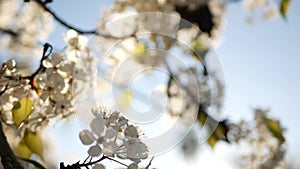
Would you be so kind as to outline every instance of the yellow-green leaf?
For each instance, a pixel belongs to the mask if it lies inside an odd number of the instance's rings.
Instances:
[[[146,45],[144,43],[140,42],[136,45],[136,46],[134,50],[134,54],[135,52],[136,56],[141,57],[145,55],[146,53]]]
[[[207,117],[207,115],[203,113],[199,113],[201,114],[198,114],[198,120],[200,123],[200,124],[204,125],[206,121]]]
[[[217,126],[214,131],[213,130],[210,136],[207,141],[208,144],[213,148],[216,143],[221,140],[225,141],[229,143],[231,143],[230,142],[227,137],[227,136],[229,129],[228,125],[227,124],[226,120],[222,120],[224,121],[219,121]],[[199,113],[198,116],[198,120],[201,125],[204,125],[206,123],[206,119],[208,118],[207,114],[203,113]]]
[[[212,135],[208,138],[207,143],[211,146],[209,147],[214,148],[215,144],[220,140],[214,136],[216,135]]]
[[[17,149],[16,149],[18,157],[25,158],[25,159],[29,159],[33,153],[32,152],[25,143],[24,140],[21,140],[18,144]]]
[[[285,137],[283,136],[283,132],[279,122],[280,121],[271,119],[265,117],[264,119],[264,123],[265,123],[268,129],[273,135],[273,136],[277,138],[280,143],[286,142],[285,141]]]
[[[223,138],[227,133],[225,132],[227,132],[225,128],[223,128],[225,127],[219,124],[218,125],[216,129],[215,129],[214,133],[217,137],[218,138]]]
[[[285,19],[290,6],[291,0],[281,0],[280,11],[281,14]]]
[[[38,155],[43,159],[43,144],[42,140],[37,132],[31,132],[27,130],[25,133],[24,137],[24,141],[25,143],[32,152]]]
[[[26,120],[31,113],[33,108],[33,104],[32,100],[30,100],[27,96],[16,103],[13,108],[12,111],[13,122],[14,122],[17,128],[18,128],[23,121]]]
[[[120,98],[120,106],[123,108],[128,108],[126,107],[130,106],[130,104],[132,101],[133,97],[133,93],[131,91],[127,90],[123,92],[122,91]]]
[[[201,55],[201,54],[207,50],[207,46],[200,40],[196,40],[198,41],[194,41],[192,44],[192,49],[191,47],[192,51],[192,55],[196,60],[200,61],[202,60]]]

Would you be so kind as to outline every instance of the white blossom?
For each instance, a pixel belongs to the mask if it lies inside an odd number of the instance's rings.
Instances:
[[[98,164],[96,164],[91,168],[94,169],[105,169],[105,166],[102,164],[96,163]]]
[[[126,128],[125,132],[125,136],[129,137],[138,138],[138,132],[136,128],[137,127],[132,126],[134,125],[130,125]]]
[[[96,139],[93,134],[93,133],[88,130],[84,130],[79,133],[79,137],[82,143],[82,144],[87,145],[89,145],[93,143]]]

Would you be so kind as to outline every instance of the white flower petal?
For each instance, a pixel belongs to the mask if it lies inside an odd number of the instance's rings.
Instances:
[[[116,111],[114,112],[113,112],[110,116],[108,120],[109,123],[113,123],[117,122],[118,118],[119,120],[119,115],[120,113]]]
[[[114,156],[114,155],[116,152],[118,148],[117,144],[114,142],[105,142],[103,145],[104,149],[103,147],[103,153],[108,156]]]
[[[104,132],[106,127],[105,124],[106,126],[106,121],[104,119],[98,118],[96,118],[92,120],[90,124],[91,129],[98,137],[102,136]]]
[[[102,164],[96,163],[98,164],[96,164],[91,168],[94,169],[105,169],[105,166]]]
[[[110,127],[106,130],[105,137],[107,139],[113,138],[117,137],[118,133],[119,132],[111,127]]]
[[[77,36],[78,36],[78,34],[75,30],[72,29],[68,30],[68,31],[66,35],[67,40],[68,39],[73,38]]]
[[[134,125],[130,125],[126,128],[125,132],[125,136],[129,137],[138,138],[139,134],[138,136],[138,132],[136,128],[137,127],[132,126]]]
[[[138,169],[138,164],[134,163],[133,163],[129,165],[127,169]]]
[[[63,60],[62,56],[59,54],[53,54],[50,60],[53,66],[55,66],[61,63]]]
[[[135,161],[139,161],[139,159],[143,159],[147,158],[148,154],[148,150],[146,145],[139,140],[137,139],[129,139],[125,141],[124,140],[124,144],[126,148],[127,154],[127,158],[129,158]]]
[[[79,137],[82,143],[82,144],[87,145],[89,145],[93,143],[96,139],[92,132],[88,130],[84,130],[79,133]]]
[[[126,117],[121,116],[119,119],[118,125],[121,127],[127,124],[128,124],[128,119],[124,118]]]
[[[88,151],[88,154],[93,157],[96,157],[101,155],[102,153],[102,149],[97,145],[93,145],[95,146],[91,146]]]

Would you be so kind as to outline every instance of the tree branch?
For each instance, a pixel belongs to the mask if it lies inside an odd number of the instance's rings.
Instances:
[[[56,13],[46,6],[44,2],[40,0],[34,0],[35,2],[47,12],[51,15],[52,15],[55,20],[65,27],[69,29],[72,29],[76,31],[81,34],[96,34],[96,29],[92,30],[83,30],[68,23],[56,14]]]
[[[28,76],[19,76],[18,78],[19,80],[23,79],[27,79],[29,80],[32,87],[33,88],[35,89],[34,85],[33,82],[34,84],[34,79],[36,76],[38,74],[45,71],[46,68],[43,65],[43,61],[47,58],[52,54],[53,47],[50,44],[46,43],[44,45],[42,57],[40,61],[40,65],[38,69],[32,74]],[[15,77],[1,75],[3,74],[5,68],[3,66],[2,69],[0,71],[0,75],[6,78],[11,79],[11,80],[15,78]],[[0,94],[2,93],[3,94],[7,88],[9,86],[5,86],[7,87],[2,91],[1,90]]]
[[[53,16],[54,19],[63,26],[69,29],[73,29],[74,30],[80,34],[92,34],[100,36],[105,38],[116,39],[120,39],[128,37],[133,37],[134,35],[134,34],[123,37],[116,37],[111,35],[98,32],[97,29],[88,30],[84,30],[77,27],[73,25],[72,25],[60,17],[52,10],[48,7],[45,5],[48,3],[46,3],[41,0],[34,0],[37,4],[52,16]]]
[[[2,124],[1,120],[0,122],[0,151],[1,161],[4,168],[5,169],[24,169],[20,163],[19,163],[10,146],[3,131]]]
[[[0,26],[0,32],[12,35],[13,36],[17,36],[18,34],[18,33],[10,29],[2,28]]]

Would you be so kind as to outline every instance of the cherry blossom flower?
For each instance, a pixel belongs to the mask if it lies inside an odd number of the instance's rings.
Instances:
[[[93,114],[97,116],[91,121],[90,126],[91,130],[84,130],[79,133],[79,137],[83,145],[89,145],[88,154],[93,157],[104,155],[113,157],[116,156],[123,159],[126,158],[138,163],[143,159],[147,158],[148,154],[148,150],[146,145],[139,140],[139,136],[138,129],[134,125],[130,125],[127,119],[118,112],[114,112],[98,111],[93,110]]]

